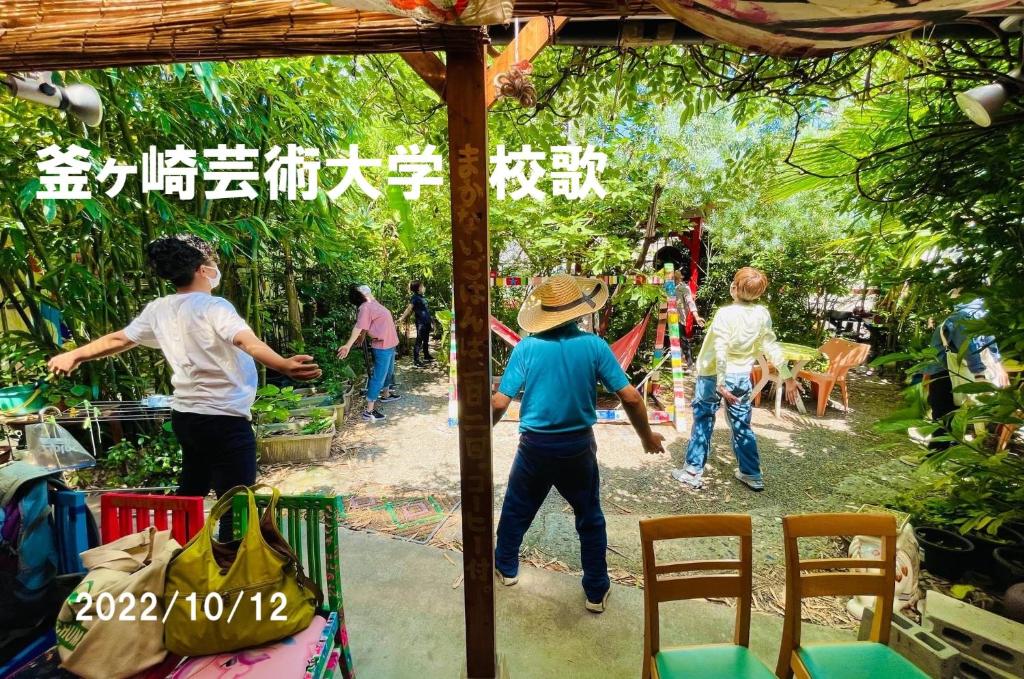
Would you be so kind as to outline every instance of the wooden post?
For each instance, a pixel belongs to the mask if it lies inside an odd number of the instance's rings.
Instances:
[[[485,93],[486,66],[482,33],[480,41],[472,50],[447,53],[447,89],[455,319],[458,323],[457,376],[459,439],[463,536],[467,678],[490,679],[496,677],[493,533],[493,500],[491,418],[491,364],[489,312],[488,154]]]

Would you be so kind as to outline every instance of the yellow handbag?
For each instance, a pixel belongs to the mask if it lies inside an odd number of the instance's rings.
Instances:
[[[164,640],[168,651],[183,656],[207,655],[228,652],[279,640],[308,628],[323,594],[304,574],[296,556],[277,528],[273,517],[280,493],[274,487],[269,505],[260,519],[252,487],[237,486],[222,496],[213,508],[202,529],[169,564],[164,592],[164,602],[167,612]],[[239,542],[219,543],[212,540],[220,519],[230,507],[232,497],[241,493],[248,495],[248,519],[245,533]]]

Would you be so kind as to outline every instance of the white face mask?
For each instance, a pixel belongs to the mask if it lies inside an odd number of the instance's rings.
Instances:
[[[207,277],[210,282],[211,290],[217,288],[221,281],[222,275],[218,267],[207,267],[212,268],[216,271],[216,275],[213,278]]]

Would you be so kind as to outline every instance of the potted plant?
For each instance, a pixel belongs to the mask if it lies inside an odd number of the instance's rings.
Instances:
[[[992,571],[993,577],[1000,590],[1004,591],[1019,582],[1024,582],[1024,546],[1000,546],[993,551],[993,567]]]
[[[974,559],[974,567],[980,572],[995,576],[994,570],[995,564],[993,557],[994,551],[999,548],[1024,545],[1024,535],[1019,530],[1008,524],[997,524],[993,523],[994,529],[979,530],[969,533],[969,537],[975,546]]]
[[[971,564],[975,545],[967,538],[959,533],[935,526],[921,526],[914,529],[914,533],[924,553],[923,567],[931,573],[949,580],[957,580]]]
[[[958,576],[968,568],[993,575],[993,549],[1017,543],[1021,536],[1013,524],[1023,515],[1020,507],[1012,501],[1018,470],[1006,460],[1015,456],[997,455],[988,456],[964,445],[956,445],[947,450],[927,456],[918,473],[920,482],[897,501],[897,506],[911,513],[916,525],[929,529],[924,532],[938,541],[930,549],[924,542],[926,562],[931,558],[933,564],[925,566],[935,574],[935,559],[960,561],[947,570],[941,562],[937,568]],[[954,459],[971,461],[971,465],[963,464],[956,474],[942,466],[945,460]],[[950,537],[949,532],[957,535],[972,546],[969,554],[965,552],[965,543]],[[941,536],[934,531],[944,531]]]
[[[332,409],[336,426],[341,428],[344,424],[346,412],[350,411],[352,395],[354,391],[353,383],[348,377],[355,377],[354,371],[343,365],[339,377],[333,377],[323,380],[319,386],[300,400],[297,407],[290,408],[293,417],[303,417],[308,416],[316,409]]]
[[[325,409],[310,409],[304,416],[295,416],[293,407],[301,402],[302,397],[290,387],[280,388],[268,384],[257,392],[258,396],[252,410],[256,414],[257,448],[261,462],[270,463],[322,460],[329,457],[335,431],[335,414]]]
[[[268,384],[258,390],[256,399],[252,407],[255,422],[257,426],[268,424],[286,422],[290,415],[290,410],[297,407],[302,397],[291,387],[280,388],[274,385]]]

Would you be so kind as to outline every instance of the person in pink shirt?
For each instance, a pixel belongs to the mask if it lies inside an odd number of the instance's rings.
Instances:
[[[369,287],[365,285],[358,285],[350,289],[350,300],[358,306],[356,322],[348,342],[338,349],[338,357],[344,359],[349,355],[352,347],[360,338],[364,332],[369,336],[373,358],[373,367],[367,386],[367,405],[362,415],[363,420],[371,423],[384,421],[387,417],[376,408],[378,400],[382,403],[397,401],[402,397],[393,390],[396,352],[399,341],[395,322],[392,313],[374,298]]]

